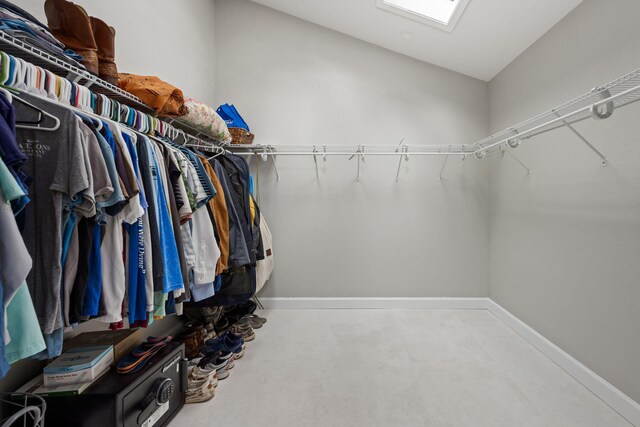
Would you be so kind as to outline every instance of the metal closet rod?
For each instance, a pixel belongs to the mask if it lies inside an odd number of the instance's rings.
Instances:
[[[407,155],[414,156],[467,156],[474,155],[474,151],[466,152],[412,152],[408,151],[383,153],[379,152],[360,152],[356,151],[350,152],[315,152],[299,152],[271,151],[263,152],[255,150],[257,151],[232,151],[235,155],[268,156],[339,156],[361,156],[365,157],[372,156],[403,156]]]
[[[606,104],[635,92],[640,91],[640,84],[629,89],[581,108],[561,116],[559,116],[544,123],[534,127],[497,141],[486,145],[481,146],[474,152],[482,152],[506,143],[514,138],[527,139],[534,135],[530,135],[537,132],[540,134],[540,130],[548,126],[564,124],[567,120],[574,116],[588,112],[593,108]],[[629,102],[616,108],[620,108],[624,106],[628,105],[632,102]],[[517,127],[512,129],[517,132]]]
[[[516,139],[525,140],[544,133],[561,128],[567,127],[600,156],[605,164],[606,160],[600,152],[572,127],[573,124],[591,118],[594,114],[594,109],[604,105],[608,108],[621,108],[636,102],[640,99],[640,84],[634,86],[614,95],[610,95],[608,90],[618,86],[624,87],[626,83],[633,83],[640,75],[640,70],[636,70],[610,83],[546,112],[522,122],[518,125],[506,129],[494,135],[471,144],[463,145],[371,145],[344,146],[312,145],[256,145],[247,147],[233,146],[232,150],[235,154],[246,155],[276,156],[284,155],[291,156],[400,156],[406,155],[417,156],[461,156],[474,155],[478,158],[483,158],[486,153],[494,149],[499,149]],[[606,94],[603,99],[592,102],[587,105],[563,115],[558,114],[561,110],[566,109],[573,105],[587,101],[591,97]],[[546,122],[527,129],[522,129],[549,115],[556,115]],[[618,105],[614,107],[614,101],[623,101]]]

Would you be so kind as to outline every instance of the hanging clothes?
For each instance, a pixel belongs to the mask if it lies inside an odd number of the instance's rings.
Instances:
[[[274,263],[272,243],[272,234],[263,215],[260,216],[260,231],[263,244],[264,256],[262,259],[257,261],[256,268],[256,293],[259,293],[269,279],[274,269]]]
[[[63,214],[71,211],[83,201],[94,203],[90,194],[90,166],[87,162],[83,149],[82,134],[77,123],[78,119],[71,111],[60,106],[50,104],[39,98],[23,93],[21,97],[38,108],[45,109],[60,120],[60,127],[53,131],[34,129],[17,129],[16,133],[21,151],[26,154],[27,158],[24,164],[24,170],[34,181],[29,185],[29,192],[32,202],[25,207],[25,217],[22,235],[30,254],[34,254],[34,265],[27,280],[42,330],[45,336],[63,328],[61,292],[62,268],[61,264],[62,248]],[[34,113],[19,102],[16,106],[16,117],[29,117]]]
[[[0,322],[4,334],[0,348],[0,375],[7,371],[9,364],[25,357],[50,358],[61,354],[63,330],[92,319],[108,323],[111,329],[124,327],[125,321],[132,327],[146,327],[156,319],[182,312],[182,304],[223,305],[246,301],[255,293],[257,282],[256,263],[267,259],[261,232],[262,216],[251,194],[249,168],[241,157],[228,154],[209,161],[205,154],[188,149],[161,135],[149,135],[128,129],[112,120],[73,110],[55,102],[26,94],[19,95],[32,106],[0,99],[0,226],[3,236],[0,246],[0,276],[2,312],[7,314],[7,323]],[[59,127],[36,126],[32,129],[15,129],[15,122],[33,122],[40,117],[39,109],[60,121]],[[260,287],[272,269],[267,261],[267,273],[260,277]],[[78,96],[80,89],[71,85],[71,96]],[[137,123],[142,115],[126,119]]]

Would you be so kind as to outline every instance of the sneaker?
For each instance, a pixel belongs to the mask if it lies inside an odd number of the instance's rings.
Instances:
[[[221,358],[218,353],[216,353],[209,356],[205,356],[200,362],[198,366],[206,370],[215,371],[217,380],[223,380],[229,376],[229,371],[231,368],[229,367],[230,361],[233,361],[233,357],[225,359]]]
[[[244,342],[249,342],[255,339],[255,333],[253,329],[248,320],[243,322],[240,321],[231,327],[230,331],[235,334],[242,336]]]
[[[259,316],[255,314],[249,314],[251,315],[246,315],[239,320],[238,323],[241,324],[245,323],[249,323],[251,327],[255,330],[260,328],[266,323],[267,319]]]
[[[218,385],[218,380],[216,374],[216,370],[208,368],[202,368],[198,366],[194,366],[189,368],[188,375],[188,384],[189,388],[196,387],[203,384],[203,383],[207,382],[215,387]]]
[[[197,387],[187,389],[185,393],[186,403],[199,403],[207,401],[212,399],[215,395],[215,386],[208,382],[206,382],[201,385]]]
[[[220,351],[231,352],[237,354],[242,351],[242,345],[244,344],[244,340],[241,336],[234,334],[230,332],[226,332],[213,339],[206,341],[203,350],[204,354],[215,353],[216,351]]]

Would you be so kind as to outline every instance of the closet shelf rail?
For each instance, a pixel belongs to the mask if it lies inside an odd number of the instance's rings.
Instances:
[[[8,34],[0,31],[0,49],[6,53],[22,59],[78,84],[86,87],[97,93],[104,95],[123,104],[127,105],[147,114],[153,113],[152,109],[144,104],[140,99],[116,86],[105,81],[85,70],[81,69],[19,39]]]
[[[95,111],[94,107],[88,94],[92,93],[98,86],[90,85],[91,89],[81,81],[74,81],[79,90],[76,96],[78,110],[93,112],[108,118],[113,115],[117,116],[111,118],[137,131],[152,134],[157,131],[166,136],[176,139],[182,136],[185,144],[196,146],[200,149],[206,149],[217,153],[221,151],[221,144],[209,135],[202,133],[183,124],[178,128],[167,119],[159,119],[146,112],[153,111],[145,106],[144,112],[130,106],[132,103],[122,103],[118,101],[119,97],[112,97],[101,93],[104,97],[111,101],[116,101],[120,104],[110,105],[109,112],[101,111]],[[28,73],[24,73],[21,77],[24,81],[15,81],[28,90],[26,91],[37,96],[40,91],[47,91],[44,87],[37,87],[38,81],[30,79]],[[41,67],[37,61],[31,62],[29,58],[24,60],[24,55],[12,55],[0,48],[1,52],[41,69],[51,71],[63,81],[72,82],[47,68]],[[69,105],[69,99],[56,99],[64,105]],[[130,114],[135,118],[132,123],[127,123],[127,118]],[[101,84],[108,85],[108,83],[96,78]],[[9,75],[9,80],[13,79],[13,75]],[[4,33],[0,32],[0,40]],[[112,111],[121,110],[117,114]],[[54,97],[61,96],[53,94]]]
[[[264,156],[291,155],[345,155],[362,157],[366,155],[425,155],[442,156],[461,155],[462,159],[469,155],[473,155],[479,159],[484,158],[489,151],[514,149],[524,140],[561,128],[566,127],[570,130],[601,158],[603,165],[607,162],[603,154],[580,133],[573,125],[590,118],[605,119],[611,116],[614,111],[640,100],[640,68],[603,85],[598,86],[579,96],[553,108],[472,144],[448,145],[276,145],[261,145],[257,144],[248,146],[232,145],[229,149],[238,154],[258,154]]]
[[[409,145],[405,144],[395,145],[267,145],[254,144],[250,145],[231,145],[230,149],[237,154],[276,155],[286,155],[345,156],[394,155],[392,156],[407,155],[445,156],[454,155],[473,155],[475,151],[474,147],[470,145]]]
[[[517,147],[521,141],[564,127],[568,127],[605,161],[604,156],[579,133],[572,125],[591,118],[598,120],[610,117],[614,111],[640,100],[640,68],[608,83],[597,87],[579,96],[553,108],[472,144],[476,152],[485,152],[494,148],[507,145],[513,148]]]

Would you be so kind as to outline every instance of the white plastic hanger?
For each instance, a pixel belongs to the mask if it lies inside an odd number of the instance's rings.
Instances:
[[[12,103],[13,100],[11,99],[13,98],[11,92],[3,87],[0,87],[0,93],[2,93],[8,101],[10,103]]]
[[[26,101],[22,99],[18,96],[13,96],[13,102],[18,102],[23,104],[38,112],[38,118],[36,122],[30,123],[21,123],[16,120],[16,128],[25,129],[31,129],[43,131],[53,131],[57,130],[60,126],[60,121],[57,117]],[[52,119],[56,124],[52,127],[46,127],[41,125],[45,117]]]

